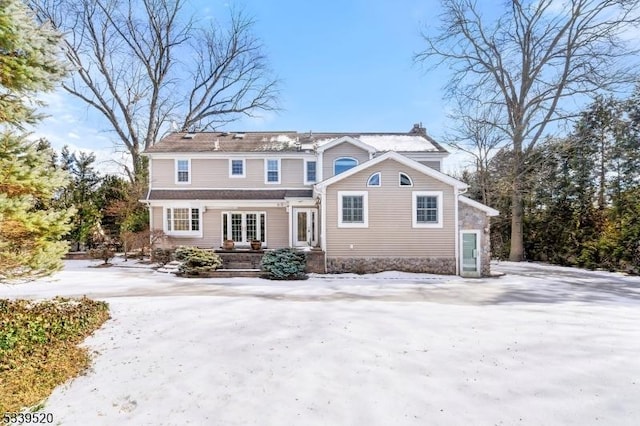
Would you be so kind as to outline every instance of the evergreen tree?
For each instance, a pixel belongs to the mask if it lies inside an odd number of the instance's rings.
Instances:
[[[0,0],[0,279],[22,278],[50,273],[61,266],[61,258],[68,246],[60,239],[69,230],[68,223],[72,210],[58,208],[54,199],[60,188],[66,184],[65,172],[57,170],[53,162],[54,156],[46,143],[28,141],[25,136],[15,134],[15,129],[37,120],[34,110],[34,96],[37,92],[51,89],[64,73],[64,67],[57,59],[59,36],[47,27],[37,25],[28,8],[20,0]]]

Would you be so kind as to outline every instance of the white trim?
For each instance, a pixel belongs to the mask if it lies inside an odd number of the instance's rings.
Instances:
[[[458,200],[470,206],[483,211],[487,213],[487,215],[491,217],[495,216],[499,216],[500,212],[499,211],[467,197],[462,195],[458,196]]]
[[[338,208],[337,215],[339,228],[368,228],[368,191],[337,191],[338,203],[337,201]],[[363,222],[361,223],[343,222],[342,209],[343,211],[343,196],[363,196]]]
[[[191,184],[192,169],[191,164],[191,158],[174,158],[174,183],[177,185],[186,185]],[[178,177],[179,175],[179,169],[178,164],[182,161],[187,161],[187,181],[179,181]]]
[[[333,160],[332,169],[333,174],[334,176],[340,174],[341,174],[356,167],[360,164],[358,159],[348,156],[341,156],[343,157],[338,157]],[[336,173],[336,162],[339,160],[345,160],[343,159],[347,159],[355,161],[356,165],[342,172],[338,173]]]
[[[317,152],[323,153],[327,150],[343,143],[349,143],[371,154],[377,152],[376,148],[361,141],[351,136],[343,136],[322,145],[318,147]]]
[[[164,205],[162,211],[162,227],[163,231],[166,235],[174,237],[201,238],[203,237],[203,215],[205,207],[198,205],[191,205],[187,203],[182,204],[168,205]],[[182,231],[168,230],[167,215],[167,210],[172,210],[172,222],[173,220],[173,209],[189,209],[189,226],[191,229],[191,218],[193,209],[198,209],[199,219],[198,226],[199,230],[195,231],[191,230],[187,231]]]
[[[265,158],[264,161],[264,183],[268,185],[276,185],[281,183],[282,175],[281,159],[279,158]],[[277,163],[278,171],[278,180],[274,182],[270,181],[268,181],[268,167],[269,161],[274,161],[274,159]]]
[[[481,267],[482,245],[482,231],[477,229],[466,229],[460,231],[459,248],[459,275],[463,276],[472,277],[480,277],[482,273]],[[464,234],[476,234],[476,271],[472,272],[465,272],[463,267],[464,259],[464,255],[463,253],[464,249],[463,238]]]
[[[326,187],[349,177],[361,171],[374,166],[388,159],[394,160],[406,166],[451,186],[461,189],[468,188],[467,184],[429,167],[421,164],[418,162],[395,152],[390,151],[373,159],[363,163],[340,174],[329,178],[317,184],[318,187]]]
[[[378,171],[373,173],[372,173],[367,180],[366,186],[369,187],[381,187],[382,185],[382,176],[380,171]],[[378,175],[378,183],[379,184],[375,185],[370,184],[371,179],[376,175]]]
[[[398,171],[398,187],[414,187],[413,180],[410,175],[404,172],[400,171],[399,173]],[[407,177],[409,180],[409,185],[403,185],[401,184],[402,178],[403,175]]]
[[[183,190],[187,191],[204,190],[218,190],[241,191],[263,191],[261,190],[267,191],[272,190],[276,191],[287,190],[310,190],[311,188],[303,186],[293,187],[280,187],[276,188],[264,187],[258,187],[252,186],[254,187],[191,187],[187,188],[177,187],[156,187],[150,188],[154,191],[159,190],[165,190],[178,191]]]
[[[294,152],[278,151],[266,151],[244,152],[186,152],[142,153],[141,155],[156,159],[174,159],[178,156],[188,156],[189,158],[204,159],[224,159],[235,158],[240,159],[244,158],[251,159],[261,159],[274,157],[281,158],[293,159],[316,158],[314,152],[309,150],[310,151],[298,151]]]
[[[412,191],[412,228],[443,228],[443,191]],[[435,196],[437,204],[437,222],[431,223],[419,223],[417,220],[417,196]]]
[[[318,182],[318,163],[317,159],[304,159],[303,172],[304,176],[303,177],[303,184],[306,185],[312,185]],[[311,181],[307,180],[308,174],[307,170],[308,171],[307,167],[309,162],[315,162],[316,171],[315,172],[316,176],[316,180],[315,181]]]
[[[456,275],[460,275],[460,266],[459,243],[460,234],[459,231],[460,227],[459,222],[459,203],[455,201],[454,210],[454,236],[453,234],[454,242],[454,251]],[[454,200],[457,200],[459,195],[459,190],[456,188],[454,188]]]
[[[326,253],[327,249],[327,243],[326,239],[327,225],[326,227],[327,219],[326,194],[326,188],[322,187],[319,192],[320,202],[321,214],[319,218],[320,222],[320,245],[322,250]],[[326,270],[326,255],[325,258],[325,272]]]
[[[268,207],[275,208],[286,208],[289,203],[288,201],[278,200],[160,200],[146,201],[151,207],[180,207],[186,205],[194,207],[203,206],[209,209],[231,209],[231,210],[247,208],[264,208]],[[193,204],[198,203],[198,205]]]
[[[246,159],[244,158],[229,158],[228,160],[229,172],[229,178],[245,178],[246,176]],[[233,167],[232,168],[233,161],[241,161],[242,163],[242,174],[240,175],[235,175],[232,173]]]
[[[291,226],[290,226],[292,238],[291,239],[291,247],[304,247],[317,245],[318,233],[318,212],[317,208],[299,207],[293,207],[291,210]],[[305,213],[307,216],[307,226],[305,230],[307,233],[311,232],[311,237],[314,233],[316,237],[315,241],[313,238],[305,239],[305,241],[298,241],[298,227],[297,214],[301,212]],[[315,221],[312,220],[312,216],[315,212]]]

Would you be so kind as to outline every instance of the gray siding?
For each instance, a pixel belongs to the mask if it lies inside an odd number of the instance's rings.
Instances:
[[[326,150],[323,154],[323,181],[333,176],[334,176],[334,160],[341,157],[351,157],[357,159],[360,165],[370,159],[368,152],[348,142],[344,142]]]
[[[454,188],[392,160],[387,160],[379,164],[358,173],[328,187],[326,198],[327,215],[326,236],[328,257],[418,257],[451,258],[455,256]],[[412,228],[412,191],[443,191],[443,228]],[[338,228],[338,191],[368,191],[368,228]],[[382,187],[366,187],[368,176],[377,171],[381,172]],[[406,173],[413,179],[414,187],[399,187],[397,174],[401,171]]]
[[[440,171],[440,161],[420,161],[418,162],[426,166],[434,169],[438,171]]]
[[[265,167],[263,159],[246,159],[245,166],[245,178],[229,178],[229,159],[191,159],[191,184],[175,184],[175,161],[171,159],[152,159],[152,180],[151,184],[153,188],[239,188],[244,189],[271,188],[305,188],[303,170],[305,161],[301,158],[292,159],[282,158],[281,163],[281,184],[265,184]]]

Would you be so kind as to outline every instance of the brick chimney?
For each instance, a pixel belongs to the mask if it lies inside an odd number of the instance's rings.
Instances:
[[[413,125],[413,127],[409,133],[410,135],[414,135],[427,136],[426,130],[423,126],[422,123],[417,123]]]

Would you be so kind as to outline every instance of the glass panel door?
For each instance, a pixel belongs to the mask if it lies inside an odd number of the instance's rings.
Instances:
[[[296,243],[304,243],[307,241],[308,221],[308,212],[303,210],[304,211],[298,211],[296,217],[297,215],[297,224]]]
[[[293,226],[293,245],[298,247],[311,246],[315,246],[317,242],[317,210],[309,208],[294,209]]]
[[[463,233],[462,241],[463,262],[462,266],[463,268],[463,272],[478,272],[477,263],[477,235],[474,233]]]

